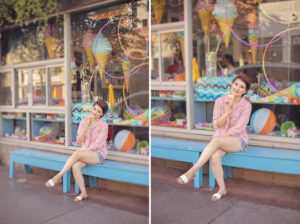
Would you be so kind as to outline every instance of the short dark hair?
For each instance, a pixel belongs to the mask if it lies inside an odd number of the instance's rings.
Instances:
[[[234,61],[232,56],[228,54],[225,54],[223,57],[227,60],[229,64],[234,65]]]
[[[251,84],[251,81],[247,74],[243,73],[241,73],[233,79],[232,84],[238,79],[239,79],[244,82],[246,86],[246,90],[245,94],[242,95],[242,97],[247,93],[250,88]]]
[[[100,99],[96,101],[93,105],[93,106],[97,105],[102,109],[103,113],[101,117],[103,117],[106,113],[108,109],[108,105],[107,104],[104,100]]]

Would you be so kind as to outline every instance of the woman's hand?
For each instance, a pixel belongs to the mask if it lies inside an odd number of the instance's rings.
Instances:
[[[92,118],[90,117],[86,117],[85,120],[85,128],[88,129],[91,127],[92,123]]]

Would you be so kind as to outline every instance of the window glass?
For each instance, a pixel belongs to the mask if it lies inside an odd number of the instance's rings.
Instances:
[[[2,115],[2,134],[4,137],[18,139],[23,140],[27,140],[26,118],[26,114],[24,113],[9,113],[3,112]]]
[[[37,25],[37,23],[31,24],[25,27],[19,28],[13,28],[5,30],[1,33],[2,37],[1,39],[3,44],[1,50],[2,55],[1,62],[2,65],[10,65],[43,60],[47,59],[62,58],[64,57],[63,50],[64,50],[63,43],[63,33],[62,16],[57,20],[50,20],[47,28]]]
[[[46,69],[44,68],[35,68],[33,69],[32,70],[32,87],[33,101],[33,105],[45,105],[46,103]]]
[[[151,3],[152,11],[151,9],[152,19],[152,25],[167,23],[178,22],[184,21],[184,0],[152,0]]]
[[[0,105],[12,105],[12,92],[11,88],[12,84],[12,72],[0,72]]]
[[[300,51],[298,50],[300,29],[290,27],[299,27],[300,21],[297,17],[291,18],[299,1],[279,1],[267,0],[262,2],[258,1],[216,1],[198,0],[193,2],[193,58],[193,70],[195,114],[195,128],[206,129],[211,129],[213,105],[217,98],[230,93],[232,78],[242,72],[248,75],[252,83],[249,91],[245,98],[252,103],[252,112],[250,121],[248,125],[248,132],[254,134],[293,137],[300,137],[299,131],[300,125],[299,121],[300,95],[298,94],[300,87],[299,65]],[[283,2],[285,6],[283,10],[282,6]]]
[[[22,69],[17,71],[17,105],[28,105],[28,101],[29,85],[29,77],[31,73],[31,70],[29,69]]]
[[[148,140],[148,113],[149,86],[148,69],[149,65],[148,34],[148,13],[147,0],[133,2],[129,4],[121,4],[77,14],[71,15],[72,49],[71,55],[72,61],[71,67],[72,75],[72,100],[73,104],[72,113],[73,124],[72,133],[72,144],[76,145],[76,138],[79,122],[89,114],[94,102],[100,98],[106,101],[109,105],[109,109],[104,119],[109,123],[110,127],[108,142],[108,149],[115,151],[143,154],[140,149],[144,145]],[[130,147],[123,149],[120,148],[120,144],[127,142]]]
[[[64,145],[65,141],[65,119],[63,114],[43,114],[39,113],[41,114],[32,114],[32,140],[41,142]]]
[[[49,77],[50,81],[50,98],[49,105],[54,106],[64,106],[65,104],[65,90],[64,92],[65,84],[65,78],[64,67],[50,67],[52,68],[48,68]]]

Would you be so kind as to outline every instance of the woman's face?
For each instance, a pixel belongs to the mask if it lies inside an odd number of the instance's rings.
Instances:
[[[93,108],[92,112],[92,116],[95,118],[100,118],[101,117],[103,113],[102,108],[97,105],[96,104]]]
[[[232,85],[231,88],[231,94],[235,96],[240,97],[244,94],[246,93],[246,85],[242,80],[238,79],[236,79]]]

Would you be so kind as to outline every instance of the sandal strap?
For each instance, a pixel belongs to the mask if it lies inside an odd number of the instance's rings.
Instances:
[[[223,195],[217,192],[218,193],[213,194],[212,197],[214,198],[221,199]]]
[[[188,176],[184,174],[180,176],[180,177],[183,182],[184,184],[185,182],[185,184],[189,182],[189,178],[187,177]]]

